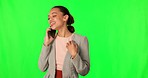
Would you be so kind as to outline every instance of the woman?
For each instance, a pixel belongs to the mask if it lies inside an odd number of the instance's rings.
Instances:
[[[46,33],[46,35],[44,41],[44,45],[42,46],[42,50],[40,56],[38,64],[41,71],[43,71],[43,72],[47,70],[47,72],[44,78],[78,78],[78,74],[82,75],[82,76],[86,75],[89,71],[90,69],[89,50],[88,42],[87,38],[74,33],[74,27],[70,25],[74,23],[74,20],[72,16],[69,12],[68,9],[63,6],[56,6],[52,8],[48,16],[48,20],[50,25],[50,28],[47,28]],[[55,35],[55,37],[53,37],[47,33],[52,30],[51,29],[59,31]]]

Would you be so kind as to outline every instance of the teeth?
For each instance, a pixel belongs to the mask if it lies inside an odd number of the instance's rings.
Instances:
[[[55,22],[51,22],[51,25],[55,24]]]

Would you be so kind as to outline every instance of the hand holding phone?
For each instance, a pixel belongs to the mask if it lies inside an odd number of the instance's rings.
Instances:
[[[48,37],[52,36],[50,37],[54,38],[55,36],[56,30],[54,30],[50,28],[50,31],[48,31]]]
[[[47,28],[46,33],[46,35],[44,39],[44,45],[47,46],[54,40],[55,36],[56,30],[50,29],[52,28]]]

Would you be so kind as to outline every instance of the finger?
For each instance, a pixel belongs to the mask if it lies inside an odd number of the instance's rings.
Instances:
[[[69,41],[69,44],[72,44],[72,41]]]
[[[78,45],[75,41],[73,42],[75,47],[78,48]]]
[[[47,28],[46,30],[47,32],[52,30],[50,29],[52,28]]]
[[[52,30],[49,28],[47,28],[46,31],[46,35],[48,35],[48,32]]]
[[[68,48],[68,44],[66,44],[66,48]]]
[[[69,42],[67,42],[67,46],[69,46]]]
[[[75,44],[76,44],[76,42],[72,40],[72,43]]]

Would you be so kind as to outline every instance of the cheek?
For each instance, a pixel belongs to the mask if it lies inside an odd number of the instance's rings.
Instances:
[[[60,18],[59,18],[55,19],[55,20],[58,25],[62,25],[63,24],[63,20]]]
[[[63,24],[63,22],[59,19],[55,19],[56,24],[53,26],[52,25],[52,29],[58,30]]]

